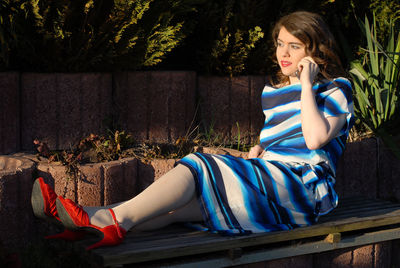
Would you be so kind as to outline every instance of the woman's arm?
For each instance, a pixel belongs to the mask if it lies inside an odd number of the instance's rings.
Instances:
[[[335,137],[340,130],[344,125],[346,121],[346,115],[344,114],[338,116],[326,117],[324,115],[318,108],[312,88],[312,83],[319,71],[318,65],[313,61],[311,57],[306,57],[299,62],[299,69],[301,70],[300,81],[302,86],[301,99],[301,122],[303,135],[307,146],[310,150],[318,149],[328,143],[331,139]]]

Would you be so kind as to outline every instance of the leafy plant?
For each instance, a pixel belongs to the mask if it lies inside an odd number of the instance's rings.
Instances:
[[[222,135],[214,128],[215,122],[211,121],[210,125],[208,126],[204,124],[203,128],[199,133],[199,140],[201,145],[206,146],[220,146],[224,143]]]
[[[7,0],[2,0],[0,3],[0,66],[10,66],[10,59],[12,52],[17,46],[22,44],[27,45],[27,40],[23,36],[23,32],[22,27],[26,13],[21,9],[19,5],[19,1]]]
[[[186,34],[182,14],[195,12],[195,7],[200,0],[140,0],[136,1],[114,0],[82,0],[78,1],[56,0],[17,0],[1,2],[0,7],[0,40],[4,49],[0,50],[6,68],[11,69],[43,71],[109,71],[117,68],[133,70],[155,65],[161,62],[167,54],[181,43]],[[7,38],[1,38],[7,33]]]
[[[370,9],[372,10],[376,17],[376,21],[378,22],[377,28],[378,26],[377,33],[379,38],[382,38],[389,33],[391,29],[390,23],[395,24],[400,18],[400,4],[398,0],[372,0],[369,6]]]
[[[364,23],[360,21],[360,27],[365,33],[367,44],[366,52],[363,59],[351,62],[351,72],[355,87],[355,112],[358,117],[365,126],[379,136],[392,148],[396,154],[400,157],[400,153],[388,130],[389,127],[394,121],[398,112],[398,100],[400,81],[400,34],[396,32],[391,20],[389,24],[390,31],[385,48],[383,47],[377,39],[377,23],[374,15],[372,24],[371,26],[366,16]]]
[[[215,44],[211,51],[212,62],[212,66],[218,73],[231,75],[231,76],[239,74],[245,69],[245,62],[251,50],[255,48],[255,44],[265,36],[260,26],[256,26],[247,30],[243,30],[239,28],[232,28],[232,18],[234,15],[233,10],[234,0],[228,1],[225,7],[225,15],[223,23],[219,29],[217,41],[215,39]]]
[[[117,160],[125,157],[124,151],[132,146],[134,142],[131,136],[123,131],[116,130],[115,132],[110,131],[108,137],[91,134],[79,141],[78,145],[70,150],[56,151],[50,151],[47,144],[36,139],[33,141],[39,156],[47,157],[49,162],[61,162],[65,167],[65,172],[69,178],[77,179],[80,175],[79,165],[86,163],[95,163],[99,162]]]
[[[256,46],[264,36],[263,28],[260,23],[266,21],[261,7],[268,5],[265,1],[259,2],[248,0],[229,0],[225,1],[219,0],[214,1],[206,1],[200,7],[196,17],[187,19],[190,20],[195,19],[197,22],[194,29],[185,41],[185,49],[181,50],[186,55],[180,54],[179,57],[192,61],[190,68],[195,67],[200,73],[223,75],[236,75],[241,74],[245,71],[247,62],[250,52],[254,50]]]

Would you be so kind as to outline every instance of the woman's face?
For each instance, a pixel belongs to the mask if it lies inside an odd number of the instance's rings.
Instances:
[[[276,56],[280,67],[283,74],[290,77],[291,82],[295,77],[297,80],[295,73],[297,70],[297,65],[301,59],[307,56],[305,43],[303,43],[297,38],[287,31],[285,27],[281,27],[277,40]]]

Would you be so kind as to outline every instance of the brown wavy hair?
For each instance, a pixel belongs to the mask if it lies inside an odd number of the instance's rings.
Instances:
[[[330,80],[337,77],[346,77],[346,73],[343,68],[338,54],[339,50],[335,40],[327,25],[320,15],[305,11],[297,11],[283,17],[277,22],[272,31],[272,37],[276,47],[277,45],[277,38],[282,27],[306,45],[306,53],[313,58],[318,65],[320,69],[317,79],[320,80],[324,78]],[[281,84],[289,81],[289,78],[278,71],[275,78],[275,81]],[[277,64],[276,54],[274,60]]]

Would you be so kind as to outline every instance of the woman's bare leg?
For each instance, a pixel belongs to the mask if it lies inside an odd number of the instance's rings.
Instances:
[[[124,229],[128,230],[135,226],[159,217],[158,222],[150,223],[147,225],[164,225],[160,223],[165,219],[169,223],[176,218],[173,216],[168,216],[170,211],[172,215],[181,208],[188,204],[191,200],[195,198],[195,182],[192,173],[186,166],[178,165],[160,178],[152,184],[141,193],[135,197],[127,201],[120,203],[116,206],[112,206],[118,221]],[[91,207],[85,207],[84,210],[88,213],[91,223],[97,226],[102,227],[112,224],[112,219],[110,214],[105,208]],[[184,209],[176,215],[182,218],[184,213],[191,213],[186,209]],[[197,218],[201,219],[201,214],[200,212]],[[192,217],[188,217],[190,221]]]
[[[172,223],[181,222],[197,222],[203,220],[202,215],[199,204],[196,197],[185,206],[173,211],[167,213],[149,220],[134,226],[133,230],[143,231],[147,231],[159,229],[168,225]]]

